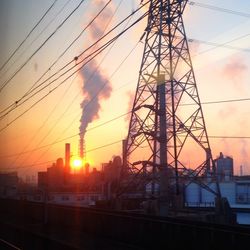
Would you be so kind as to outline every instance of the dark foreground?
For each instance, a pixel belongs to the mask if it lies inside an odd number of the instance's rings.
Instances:
[[[250,228],[236,225],[223,225],[192,220],[160,217],[139,214],[98,209],[73,207],[54,205],[51,204],[46,206],[44,204],[24,201],[6,200],[1,199],[0,202],[0,238],[11,243],[18,248],[31,250],[50,249],[56,250],[73,249],[112,249],[116,250],[131,249],[225,249],[243,249],[250,244]],[[12,249],[4,245],[0,239],[0,249]]]

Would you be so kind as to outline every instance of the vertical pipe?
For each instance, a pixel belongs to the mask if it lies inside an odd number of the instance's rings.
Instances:
[[[169,184],[167,161],[167,147],[166,143],[167,139],[166,130],[166,102],[165,83],[165,79],[164,75],[158,75],[157,84],[157,89],[159,97],[159,120],[160,126],[159,130],[160,158],[160,168],[161,166],[160,175],[160,215],[167,215],[168,211],[168,201],[169,197],[168,188]]]
[[[66,143],[65,146],[65,169],[69,174],[70,168],[70,143]]]
[[[123,166],[125,167],[127,161],[126,157],[127,153],[126,155],[127,140],[125,139],[123,140],[122,141],[122,158]]]

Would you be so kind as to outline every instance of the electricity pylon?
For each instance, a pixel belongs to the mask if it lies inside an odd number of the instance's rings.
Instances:
[[[124,188],[122,192],[134,192],[143,196],[149,195],[157,197],[164,202],[168,202],[172,194],[179,195],[183,179],[197,182],[205,187],[198,177],[207,175],[212,172],[212,157],[201,104],[199,97],[182,16],[188,0],[150,0],[147,26],[145,30],[145,43],[136,92],[131,115],[121,180],[121,184]]]

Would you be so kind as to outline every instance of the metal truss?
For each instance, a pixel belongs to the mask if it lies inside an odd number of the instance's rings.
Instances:
[[[211,173],[213,162],[201,105],[199,97],[182,16],[188,0],[152,0],[150,3],[148,21],[145,31],[145,43],[136,92],[132,110],[126,146],[125,160],[121,180],[121,186],[128,185],[121,192],[136,192],[146,196],[146,186],[150,191],[151,195],[162,198],[169,196],[171,192],[179,195],[182,181],[200,183],[202,187],[209,189],[202,181],[200,177]]]

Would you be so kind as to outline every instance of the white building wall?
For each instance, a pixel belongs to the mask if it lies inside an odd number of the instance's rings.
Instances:
[[[201,189],[202,203],[214,203],[215,199],[215,194],[203,188]],[[214,191],[216,192],[217,188],[216,190],[216,184],[214,183],[209,183],[211,184],[206,185]]]
[[[186,187],[185,194],[185,200],[188,205],[193,205],[198,204],[207,206],[215,203],[215,194],[201,187],[197,184],[195,183],[191,183],[190,185]],[[226,197],[227,198],[230,205],[232,205],[236,203],[236,189],[235,182],[222,182],[218,185],[220,185],[220,189],[222,197]],[[211,183],[207,185],[214,191],[217,192],[217,190],[216,183]]]
[[[221,193],[222,197],[226,197],[230,205],[232,205],[236,203],[236,189],[235,182],[223,182],[219,184],[220,186]]]
[[[188,204],[192,205],[196,205],[201,202],[201,190],[200,186],[195,183],[191,183],[186,187],[185,192],[185,200]]]

